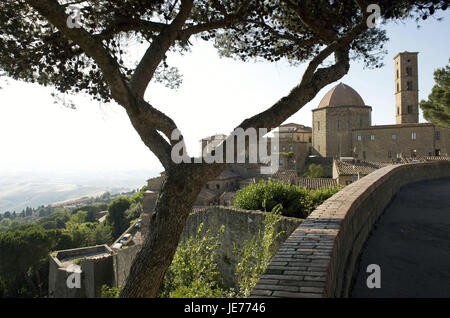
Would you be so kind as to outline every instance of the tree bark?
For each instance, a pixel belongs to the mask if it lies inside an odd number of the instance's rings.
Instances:
[[[213,164],[209,165],[199,164],[181,164],[173,167],[166,171],[166,178],[149,223],[148,233],[142,248],[135,258],[126,282],[121,291],[119,297],[137,298],[144,297],[156,297],[166,271],[171,263],[180,239],[186,220],[199,193],[208,180],[222,172],[225,168],[226,164]]]

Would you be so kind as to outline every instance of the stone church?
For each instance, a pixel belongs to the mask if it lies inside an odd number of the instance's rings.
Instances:
[[[332,158],[351,157],[359,160],[381,162],[394,162],[401,158],[429,157],[434,156],[448,156],[450,152],[450,131],[430,123],[419,123],[418,78],[418,65],[417,52],[403,52],[396,55],[394,59],[395,67],[395,107],[396,125],[372,125],[371,120],[372,107],[366,104],[360,95],[352,88],[342,83],[339,84],[326,93],[317,108],[313,110],[312,144],[313,154],[323,157]]]

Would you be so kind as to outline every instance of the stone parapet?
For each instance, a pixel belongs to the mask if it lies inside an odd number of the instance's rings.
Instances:
[[[348,297],[355,264],[370,233],[374,224],[401,187],[407,184],[430,179],[450,178],[450,161],[445,161],[438,162],[416,163],[388,166],[380,169],[349,185],[334,195],[313,211],[309,217],[297,227],[280,248],[253,291],[251,297]]]

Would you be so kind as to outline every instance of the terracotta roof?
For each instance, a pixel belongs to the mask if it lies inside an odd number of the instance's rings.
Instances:
[[[340,83],[328,91],[322,99],[317,108],[327,107],[340,106],[366,106],[362,98],[354,89],[347,85]]]
[[[403,163],[411,163],[421,161],[419,162],[438,161],[445,161],[450,160],[450,156],[419,156],[415,157],[402,157],[398,159],[398,162]]]
[[[197,198],[197,200],[199,200],[206,201],[215,199],[217,195],[216,193],[208,189],[203,188],[199,194]]]
[[[295,182],[299,177],[296,171],[297,170],[282,170],[280,169],[274,174],[269,177],[276,180],[279,180],[285,183],[287,183],[294,184]]]
[[[226,169],[220,175],[215,178],[215,180],[222,179],[227,179],[238,178],[241,176],[237,174],[230,170]]]
[[[230,201],[234,200],[235,196],[236,196],[236,192],[225,192],[220,195],[219,200],[223,200]]]
[[[323,188],[334,187],[338,185],[336,179],[328,178],[298,178],[295,184],[301,187],[304,187],[308,189],[316,189]]]
[[[333,160],[336,165],[337,169],[339,175],[354,175],[359,173],[364,176],[369,174],[376,170],[381,168],[392,164],[393,163],[377,162],[361,161],[357,162],[349,161]]]

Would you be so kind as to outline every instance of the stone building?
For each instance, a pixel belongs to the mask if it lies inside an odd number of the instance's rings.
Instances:
[[[392,162],[397,161],[401,158],[414,158],[420,156],[445,156],[450,154],[450,130],[438,127],[431,123],[418,123],[419,106],[418,99],[418,67],[417,52],[403,52],[396,55],[394,59],[395,67],[395,103],[396,125],[372,126],[371,119],[372,108],[366,105],[360,95],[353,88],[341,83],[331,89],[323,98],[317,108],[313,110],[313,124],[312,141],[313,153],[322,157],[333,158],[350,157],[365,161],[384,162]]]

